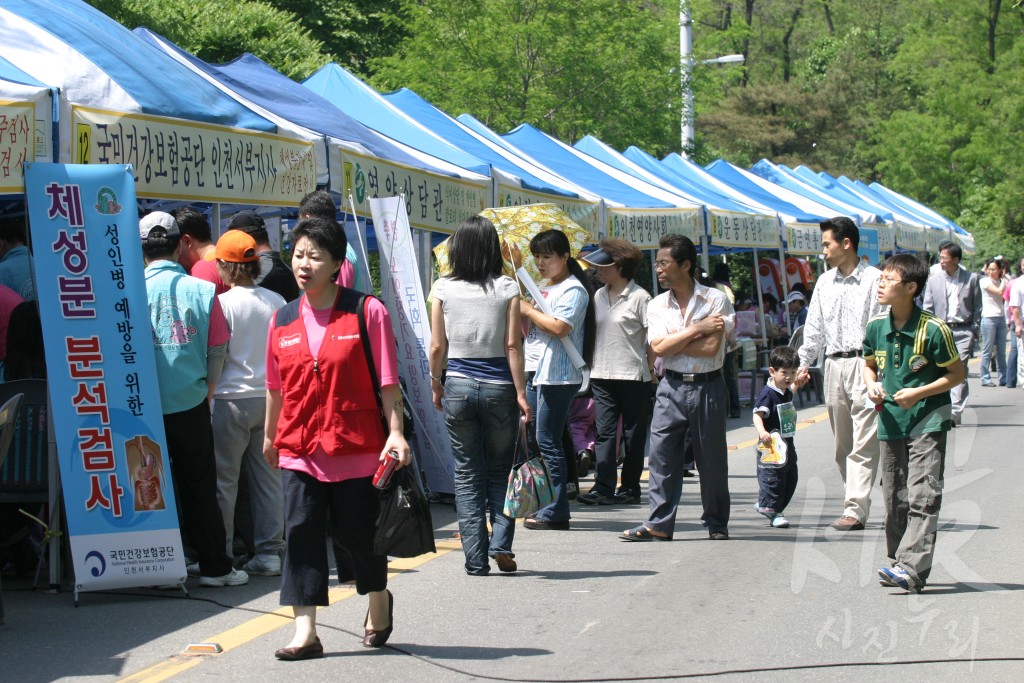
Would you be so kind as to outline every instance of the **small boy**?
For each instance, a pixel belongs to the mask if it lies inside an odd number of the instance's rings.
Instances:
[[[869,399],[878,406],[877,434],[881,448],[887,554],[891,565],[878,570],[881,585],[920,593],[926,583],[932,567],[941,499],[947,431],[951,428],[950,390],[964,381],[965,371],[948,325],[914,304],[914,298],[925,288],[929,268],[914,255],[898,254],[884,262],[878,284],[878,303],[890,307],[889,312],[873,317],[867,324],[863,349],[864,362],[863,375]]]
[[[779,431],[786,444],[787,454],[785,465],[776,468],[758,465],[759,500],[756,511],[768,518],[773,528],[789,528],[789,523],[783,513],[794,494],[798,480],[797,455],[793,439],[796,423],[796,411],[793,404],[793,386],[800,363],[797,349],[787,346],[773,348],[770,355],[769,380],[757,396],[754,407],[753,422],[761,442],[768,445],[771,441],[771,431]]]

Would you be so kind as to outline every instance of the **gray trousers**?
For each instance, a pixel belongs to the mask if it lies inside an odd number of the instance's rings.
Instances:
[[[952,329],[953,339],[966,372],[968,360],[971,354],[974,336],[970,327],[958,327]],[[964,381],[959,385],[950,389],[950,395],[953,419],[956,424],[960,424],[962,414],[966,406],[969,394],[969,388],[966,373]]]
[[[885,526],[887,555],[891,563],[900,565],[920,584],[926,583],[933,564],[939,512],[941,506],[944,464],[947,432],[933,432],[905,439],[881,441],[882,463],[882,481],[886,511]]]
[[[215,399],[212,419],[217,475],[217,499],[224,520],[229,557],[233,538],[234,516],[241,467],[244,458],[251,499],[254,533],[254,546],[257,554],[278,554],[284,549],[284,503],[280,471],[272,468],[265,462],[262,452],[264,435],[265,397],[230,399]]]
[[[726,431],[728,396],[724,379],[720,376],[707,382],[689,383],[667,376],[658,385],[651,427],[650,453],[648,458],[650,515],[643,526],[673,536],[677,508],[681,498],[685,460],[684,441],[688,431],[692,438],[695,461],[700,474],[699,479],[703,509],[702,519],[706,522],[709,532],[727,531],[730,509]]]

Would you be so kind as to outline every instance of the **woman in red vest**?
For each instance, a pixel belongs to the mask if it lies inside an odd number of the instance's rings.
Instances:
[[[347,244],[343,230],[330,218],[310,218],[300,221],[292,233],[294,240],[292,267],[303,296],[277,310],[268,336],[267,373],[268,391],[264,455],[270,465],[281,468],[285,500],[286,555],[283,566],[280,604],[293,606],[296,629],[290,645],[275,651],[276,658],[293,661],[324,656],[315,625],[316,606],[328,604],[328,566],[326,546],[326,516],[329,509],[333,536],[351,557],[358,594],[369,596],[363,646],[381,648],[392,633],[393,596],[387,589],[387,557],[372,553],[379,493],[371,484],[372,477],[389,450],[397,454],[400,467],[410,463],[410,449],[403,435],[402,399],[398,379],[396,345],[388,313],[378,298],[365,298],[366,339],[361,336],[357,308],[362,293],[336,285]]]

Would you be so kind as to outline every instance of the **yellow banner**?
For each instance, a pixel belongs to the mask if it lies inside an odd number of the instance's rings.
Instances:
[[[701,235],[703,231],[703,212],[698,206],[691,209],[639,209],[615,207],[607,207],[609,235],[628,240],[641,249],[657,249],[660,238],[668,234],[680,234],[689,237],[699,248]]]
[[[716,212],[711,215],[711,243],[718,246],[743,247],[753,247],[767,249],[777,249],[779,245],[779,229],[778,220],[774,217],[728,212]]]
[[[261,132],[142,114],[129,114],[75,106],[72,113],[75,146],[72,156],[75,163],[112,164],[133,164],[138,197],[277,206],[297,206],[304,195],[316,189],[316,166],[313,143]]]
[[[599,228],[599,203],[587,200],[526,190],[516,186],[498,182],[498,206],[518,206],[545,203],[555,204],[576,221],[579,225],[587,230],[591,236],[589,241],[595,242],[604,236]]]
[[[822,252],[820,226],[816,223],[811,224],[805,223],[791,223],[786,225],[786,253],[793,255],[814,255]]]
[[[478,181],[432,174],[412,167],[346,151],[342,151],[344,188],[343,201],[347,210],[349,193],[354,197],[357,213],[370,218],[369,199],[396,196],[404,193],[406,209],[411,227],[449,234],[453,233],[463,220],[478,213],[490,203],[490,180]]]
[[[31,162],[35,160],[35,106],[33,102],[25,102],[0,100],[0,194],[11,193],[24,193],[24,176],[21,166],[23,162]]]

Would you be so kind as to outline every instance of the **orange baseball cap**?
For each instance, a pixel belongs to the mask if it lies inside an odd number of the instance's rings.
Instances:
[[[220,260],[233,263],[244,263],[256,261],[260,258],[256,252],[256,243],[250,234],[237,229],[231,229],[221,236],[216,245],[215,257]]]

